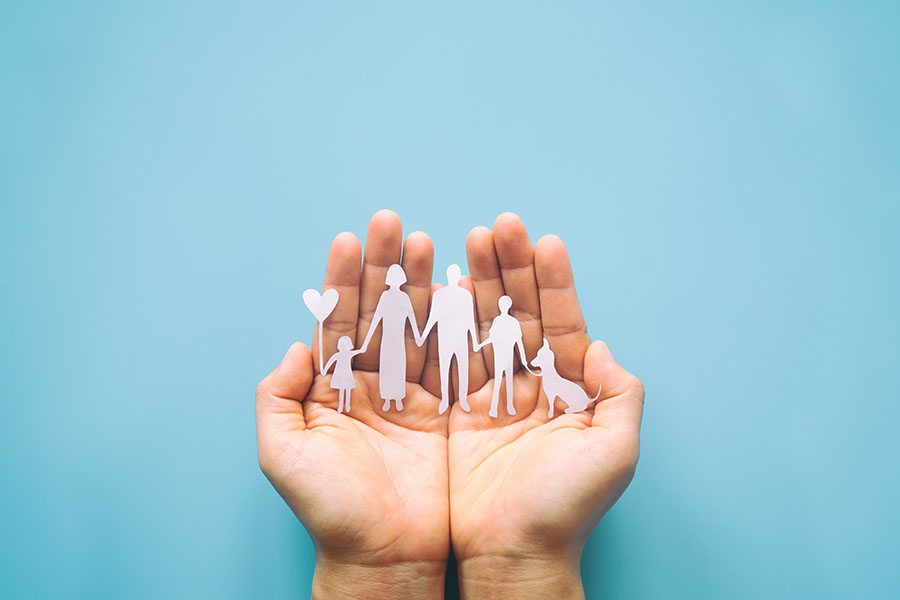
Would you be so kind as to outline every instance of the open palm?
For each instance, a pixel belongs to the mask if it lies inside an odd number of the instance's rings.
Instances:
[[[533,249],[523,224],[515,215],[503,214],[495,222],[493,231],[483,227],[472,230],[467,241],[468,260],[482,340],[498,311],[498,299],[505,294],[513,299],[512,313],[521,324],[526,356],[530,362],[546,337],[556,356],[556,368],[563,377],[583,385],[593,397],[602,383],[602,393],[593,410],[559,415],[566,406],[557,400],[555,419],[548,418],[549,403],[538,378],[519,368],[514,377],[515,416],[508,415],[501,401],[498,419],[488,416],[493,386],[493,358],[490,348],[470,358],[469,413],[454,404],[449,423],[449,455],[452,543],[462,574],[498,564],[504,559],[562,560],[576,570],[585,538],[630,482],[638,455],[643,392],[640,382],[617,364],[601,341],[591,344],[578,302],[566,249],[559,238],[547,235]]]
[[[383,411],[378,382],[380,331],[375,335],[366,352],[354,360],[356,387],[352,390],[350,414],[338,413],[338,391],[330,388],[331,375],[319,376],[316,340],[311,351],[301,343],[293,345],[281,365],[260,384],[256,397],[260,463],[265,473],[308,530],[321,557],[353,564],[379,565],[421,563],[426,571],[431,564],[441,577],[449,551],[449,515],[447,461],[447,415],[438,416],[438,392],[438,374],[426,347],[418,348],[409,329],[407,343],[407,385],[404,411]],[[340,296],[335,310],[325,322],[322,344],[326,360],[336,349],[338,337],[348,335],[359,348],[366,334],[390,264],[401,263],[409,280],[403,289],[409,294],[420,328],[426,316],[433,264],[433,245],[424,233],[410,234],[401,250],[401,223],[394,213],[382,210],[372,218],[366,242],[366,258],[361,270],[361,243],[349,232],[336,237],[329,253],[324,287],[337,289]]]

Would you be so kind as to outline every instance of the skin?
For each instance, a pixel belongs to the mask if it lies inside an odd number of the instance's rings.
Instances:
[[[564,244],[557,236],[545,236],[533,248],[521,219],[507,212],[496,219],[492,230],[479,226],[467,238],[468,261],[476,298],[476,308],[483,338],[498,310],[498,299],[505,294],[513,299],[512,313],[521,323],[526,357],[532,361],[546,336],[556,355],[556,367],[561,376],[581,384],[593,398],[601,384],[603,392],[593,410],[548,418],[548,401],[538,378],[518,366],[513,379],[516,415],[487,416],[491,400],[493,357],[485,352],[471,358],[483,364],[474,368],[469,390],[470,413],[452,409],[449,426],[449,460],[452,545],[458,562],[462,597],[583,598],[579,562],[586,538],[631,481],[638,458],[644,392],[640,381],[616,363],[603,341],[591,343],[576,294],[571,267]],[[566,407],[558,401],[557,414]]]
[[[498,312],[497,301],[504,293],[514,299],[511,313],[521,321],[526,355],[531,361],[545,336],[555,351],[559,374],[583,385],[592,397],[602,382],[603,391],[593,411],[547,419],[547,401],[537,378],[518,367],[513,381],[518,415],[489,418],[493,357],[489,347],[470,356],[468,414],[455,403],[449,412],[439,416],[440,382],[435,335],[421,349],[407,330],[407,394],[403,412],[382,412],[377,376],[380,332],[353,364],[357,382],[349,415],[337,413],[338,394],[313,367],[317,350],[296,342],[278,367],[258,385],[257,424],[260,467],[310,533],[317,555],[312,594],[313,598],[435,598],[443,596],[444,573],[451,543],[458,562],[462,597],[583,598],[579,570],[580,555],[588,534],[629,484],[637,461],[643,392],[640,382],[616,363],[603,342],[590,342],[579,308],[566,249],[558,238],[547,235],[533,248],[519,217],[507,213],[497,218],[493,229],[475,228],[466,241],[471,280],[465,277],[459,283],[474,293],[482,340]],[[409,281],[406,285],[419,323],[426,321],[433,264],[433,245],[425,233],[412,233],[403,244],[399,216],[382,210],[370,220],[363,266],[359,241],[349,232],[336,236],[329,253],[324,287],[340,291],[338,306],[324,324],[324,355],[331,356],[341,335],[348,335],[361,345],[390,265],[401,261]]]

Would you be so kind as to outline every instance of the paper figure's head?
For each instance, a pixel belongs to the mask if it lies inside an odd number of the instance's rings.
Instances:
[[[551,349],[550,349],[548,340],[544,337],[543,344],[532,361],[531,363],[533,367],[551,370],[554,366],[555,360],[555,356]]]
[[[349,336],[341,336],[338,341],[337,347],[339,351],[347,351],[353,349],[353,342]]]
[[[459,266],[455,264],[451,264],[447,269],[446,273],[449,286],[450,285],[457,285],[461,276],[461,272]]]
[[[390,266],[387,272],[385,283],[390,287],[397,287],[407,282],[407,279],[404,271],[398,263]]]
[[[508,296],[505,295],[500,298],[498,302],[498,306],[503,314],[507,314],[510,309],[512,304],[512,299]]]

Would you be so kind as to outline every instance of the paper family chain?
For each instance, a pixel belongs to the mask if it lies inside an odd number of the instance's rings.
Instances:
[[[452,358],[456,359],[460,407],[467,412],[471,410],[467,400],[469,347],[469,337],[476,352],[490,343],[494,353],[494,377],[490,417],[498,417],[500,382],[506,377],[506,407],[508,414],[515,415],[512,379],[514,371],[514,355],[517,350],[523,367],[541,379],[543,391],[549,400],[549,418],[553,417],[555,400],[559,397],[567,406],[565,413],[582,412],[599,397],[600,389],[593,399],[577,384],[562,377],[555,368],[555,356],[546,337],[530,366],[540,369],[539,374],[532,371],[525,356],[520,323],[509,313],[513,301],[506,295],[498,300],[500,314],[493,320],[487,339],[478,342],[473,295],[459,284],[461,273],[459,266],[454,264],[447,268],[448,285],[434,292],[429,314],[421,334],[409,296],[400,288],[407,280],[401,265],[395,264],[388,269],[385,282],[388,288],[380,297],[362,346],[356,350],[350,337],[344,335],[338,340],[337,351],[325,363],[323,355],[323,323],[335,308],[339,298],[338,290],[330,289],[322,293],[310,288],[303,292],[303,300],[318,322],[319,342],[319,370],[323,376],[333,368],[330,387],[339,391],[338,412],[350,411],[351,390],[356,386],[351,363],[353,357],[365,352],[378,326],[382,328],[379,368],[379,392],[386,412],[394,401],[398,411],[402,410],[406,387],[406,357],[405,340],[407,327],[411,327],[417,345],[421,346],[436,326],[437,334],[442,399],[437,410],[442,414],[449,408]]]

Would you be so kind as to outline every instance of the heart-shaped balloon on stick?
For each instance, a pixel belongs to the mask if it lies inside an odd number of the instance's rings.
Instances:
[[[323,322],[333,311],[337,303],[339,295],[336,289],[331,289],[325,290],[321,295],[316,289],[308,289],[303,292],[302,296],[303,300],[307,307],[312,313],[318,322],[318,339],[320,366],[320,372],[324,371],[323,348]]]

